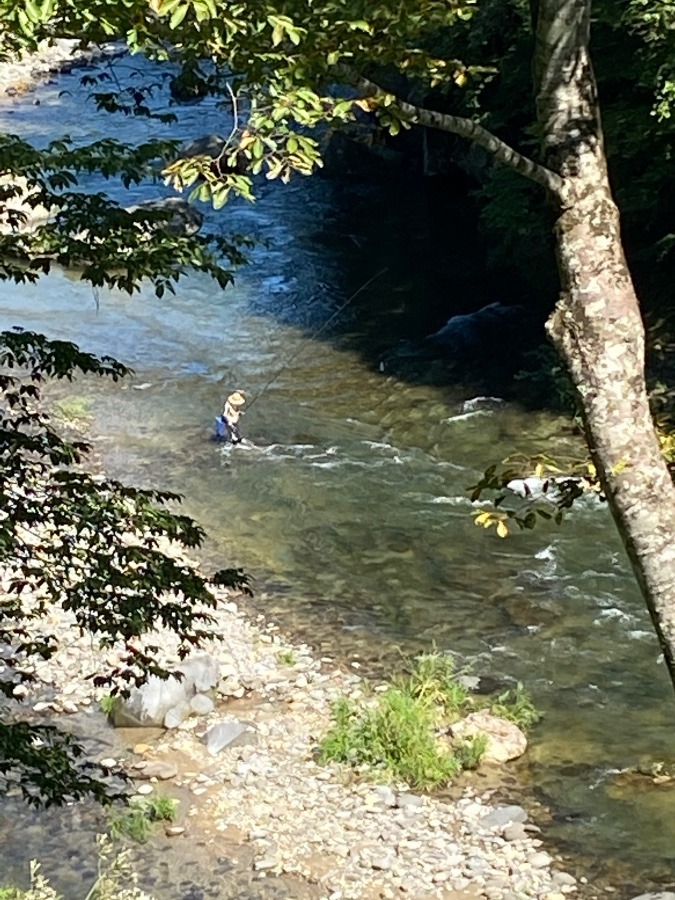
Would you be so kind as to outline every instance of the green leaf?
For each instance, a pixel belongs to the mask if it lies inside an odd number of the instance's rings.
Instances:
[[[31,22],[35,23],[39,23],[41,19],[40,11],[36,4],[33,0],[25,0],[25,8],[27,15]]]
[[[178,28],[185,18],[189,10],[189,6],[186,4],[181,6],[177,6],[174,10],[171,16],[169,26],[172,30]]]

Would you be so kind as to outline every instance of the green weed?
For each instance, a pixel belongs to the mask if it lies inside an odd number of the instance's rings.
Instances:
[[[297,662],[297,657],[295,653],[292,649],[288,649],[280,651],[277,655],[277,661],[279,665],[294,666]]]
[[[177,801],[167,796],[158,795],[154,796],[133,799],[128,807],[122,808],[116,807],[110,810],[108,817],[108,829],[112,839],[128,838],[138,843],[145,843],[153,833],[152,823],[159,821],[174,821]]]
[[[54,403],[53,410],[54,417],[66,425],[73,426],[83,426],[89,423],[92,417],[90,406],[91,401],[88,398],[79,396],[70,396],[62,399]]]
[[[541,719],[541,714],[534,705],[531,698],[520,682],[514,689],[510,689],[499,695],[488,707],[490,712],[494,715],[512,722],[526,732]]]
[[[400,676],[383,692],[371,695],[362,703],[342,699],[332,708],[333,724],[318,747],[318,758],[323,762],[334,761],[369,770],[378,777],[391,781],[403,781],[415,788],[430,788],[449,782],[463,770],[477,768],[486,749],[487,738],[481,735],[471,740],[455,741],[441,737],[454,722],[473,711],[485,709],[526,729],[541,718],[521,684],[493,699],[473,695],[460,683],[452,655],[433,652],[418,657],[407,674]]]
[[[152,795],[144,800],[143,804],[145,808],[146,814],[151,821],[164,821],[173,822],[176,814],[176,808],[178,801],[173,798],[166,795]]]
[[[454,660],[451,655],[437,652],[432,652],[417,657],[410,673],[395,680],[396,684],[406,693],[428,706],[437,707],[447,723],[455,721],[473,709],[473,699],[469,692],[457,679],[457,673]]]
[[[388,781],[403,781],[415,788],[430,788],[450,781],[461,771],[461,764],[452,752],[445,751],[437,739],[432,712],[425,704],[399,689],[392,687],[377,696],[376,706],[359,708],[345,700],[338,701],[333,711],[334,724],[320,745],[319,757],[323,761],[337,761],[360,767],[367,767]]]
[[[461,765],[461,770],[472,770],[478,767],[482,759],[487,747],[488,740],[486,736],[481,734],[469,739],[460,740],[455,743],[453,749],[454,756],[457,758]]]
[[[112,715],[118,699],[116,696],[111,695],[107,695],[102,697],[99,703],[100,708],[103,713],[108,716]]]

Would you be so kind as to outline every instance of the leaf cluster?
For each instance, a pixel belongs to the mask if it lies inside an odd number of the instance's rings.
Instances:
[[[108,179],[117,177],[125,187],[159,176],[161,162],[176,153],[176,142],[152,141],[133,148],[108,138],[83,146],[75,146],[68,136],[53,142],[41,151],[15,135],[0,134],[0,279],[32,283],[56,265],[79,271],[79,277],[97,287],[104,286],[134,293],[145,279],[150,281],[158,295],[175,290],[175,283],[191,269],[209,274],[223,289],[232,281],[232,270],[223,266],[221,259],[236,267],[246,260],[241,250],[252,242],[238,234],[226,239],[213,235],[190,234],[175,223],[175,210],[141,206],[126,210],[103,194],[77,190],[80,175],[96,172]],[[38,217],[31,224],[30,209]]]
[[[600,499],[604,499],[597,473],[591,460],[573,460],[561,467],[561,462],[545,454],[533,456],[516,454],[507,458],[500,464],[491,465],[475,485],[468,488],[472,504],[481,499],[487,491],[493,508],[487,510],[481,509],[475,515],[475,524],[487,529],[494,527],[498,536],[505,539],[510,533],[510,526],[514,525],[523,530],[532,530],[540,519],[561,524],[565,513],[583,496],[589,492],[595,492]],[[512,486],[517,482],[517,490]],[[534,485],[527,480],[532,478]]]
[[[130,371],[114,359],[86,354],[69,342],[51,341],[39,334],[19,330],[0,333],[0,560],[4,590],[0,597],[0,646],[3,651],[0,693],[12,699],[18,686],[33,681],[35,660],[51,658],[62,640],[48,613],[56,606],[71,615],[74,629],[91,634],[101,648],[122,647],[122,665],[96,676],[95,684],[113,684],[113,694],[139,684],[150,674],[169,675],[156,661],[159,646],[140,647],[139,638],[164,628],[178,636],[181,659],[212,636],[212,613],[219,601],[211,586],[196,569],[170,550],[171,546],[184,550],[200,546],[205,533],[192,519],[171,510],[181,499],[173,493],[133,488],[86,471],[83,465],[89,445],[83,441],[68,441],[57,431],[42,404],[41,389],[48,378],[72,380],[76,375],[107,377],[117,381]],[[7,718],[0,707],[0,791],[17,785],[28,801],[55,802],[93,792],[99,799],[120,794],[96,780],[96,768],[84,762],[78,744],[54,729]],[[247,576],[238,569],[226,569],[214,578],[217,583],[250,593]]]

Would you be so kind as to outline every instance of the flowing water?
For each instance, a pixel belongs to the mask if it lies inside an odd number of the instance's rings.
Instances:
[[[624,887],[673,882],[675,789],[616,785],[611,773],[645,758],[671,757],[673,704],[653,631],[605,507],[593,500],[572,513],[564,528],[547,527],[503,541],[474,526],[466,490],[487,465],[512,452],[579,449],[560,432],[560,422],[507,404],[493,410],[462,411],[469,393],[438,378],[438,368],[415,353],[415,344],[449,314],[499,299],[488,282],[475,285],[466,270],[473,236],[456,227],[445,245],[433,240],[429,220],[438,210],[433,193],[420,184],[367,186],[326,179],[297,180],[288,187],[265,185],[256,205],[233,204],[208,220],[208,226],[226,233],[231,229],[265,238],[233,287],[221,292],[207,278],[193,277],[160,301],[148,292],[132,299],[105,291],[99,297],[70,278],[57,274],[31,287],[3,286],[0,326],[20,325],[79,342],[87,350],[110,353],[136,369],[129,384],[80,383],[74,389],[90,412],[97,455],[109,471],[139,483],[178,491],[185,496],[185,509],[208,528],[207,564],[243,566],[258,579],[259,603],[289,631],[300,631],[320,649],[357,660],[366,669],[379,656],[390,661],[392,647],[407,653],[434,646],[460,653],[476,672],[525,683],[545,717],[533,733],[530,753],[518,770],[531,790],[553,810],[545,835],[580,862],[580,873],[599,874]],[[40,143],[65,131],[78,141],[113,133],[122,139],[145,137],[147,124],[94,114],[75,78],[41,88],[39,107],[28,98],[0,111],[3,126]],[[233,450],[210,441],[214,420],[228,389],[243,388],[253,397],[278,374],[242,421],[250,446]],[[183,109],[179,126],[152,126],[153,135],[187,137],[217,130],[213,106]],[[381,267],[389,269],[316,339],[313,334],[345,302],[350,293]],[[379,364],[393,347],[410,346],[405,378],[402,369]],[[131,201],[157,194],[158,187],[134,191]]]

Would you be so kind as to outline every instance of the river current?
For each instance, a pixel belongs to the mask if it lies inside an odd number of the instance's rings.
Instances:
[[[199,276],[182,281],[175,296],[94,294],[72,278],[56,273],[35,286],[1,286],[0,327],[19,325],[78,342],[86,350],[113,355],[136,370],[128,384],[77,383],[73,390],[89,416],[97,456],[108,471],[136,483],[178,491],[185,496],[184,508],[209,531],[206,565],[241,565],[256,578],[257,608],[275,617],[283,627],[368,668],[374,660],[436,647],[454,651],[477,673],[525,684],[543,714],[518,777],[554,813],[545,833],[590,876],[601,874],[617,885],[673,882],[675,789],[616,785],[612,773],[645,759],[668,759],[672,749],[673,700],[651,625],[606,508],[593,500],[578,506],[561,529],[543,525],[505,540],[474,526],[467,490],[487,465],[517,451],[577,452],[573,439],[561,435],[560,420],[506,403],[494,409],[465,410],[469,388],[441,383],[421,354],[416,368],[415,347],[437,324],[440,294],[446,315],[499,299],[479,285],[469,304],[462,256],[468,245],[449,245],[441,266],[428,222],[434,199],[423,183],[371,185],[317,178],[264,186],[255,206],[235,203],[216,214],[205,209],[210,229],[248,233],[263,240],[227,291]],[[79,142],[111,134],[126,140],[141,140],[151,133],[146,121],[97,115],[75,76],[41,88],[37,107],[30,96],[0,108],[1,127],[42,144],[66,132]],[[250,446],[232,451],[209,440],[225,394],[236,386],[257,399],[242,423]],[[208,105],[182,109],[178,126],[152,125],[152,136],[194,137],[213,130],[219,111]],[[411,339],[412,364],[406,377],[388,365],[388,352]],[[388,269],[316,338],[314,334],[367,278]],[[161,193],[161,187],[132,190],[129,203]],[[441,292],[433,274],[443,267],[451,289]]]

